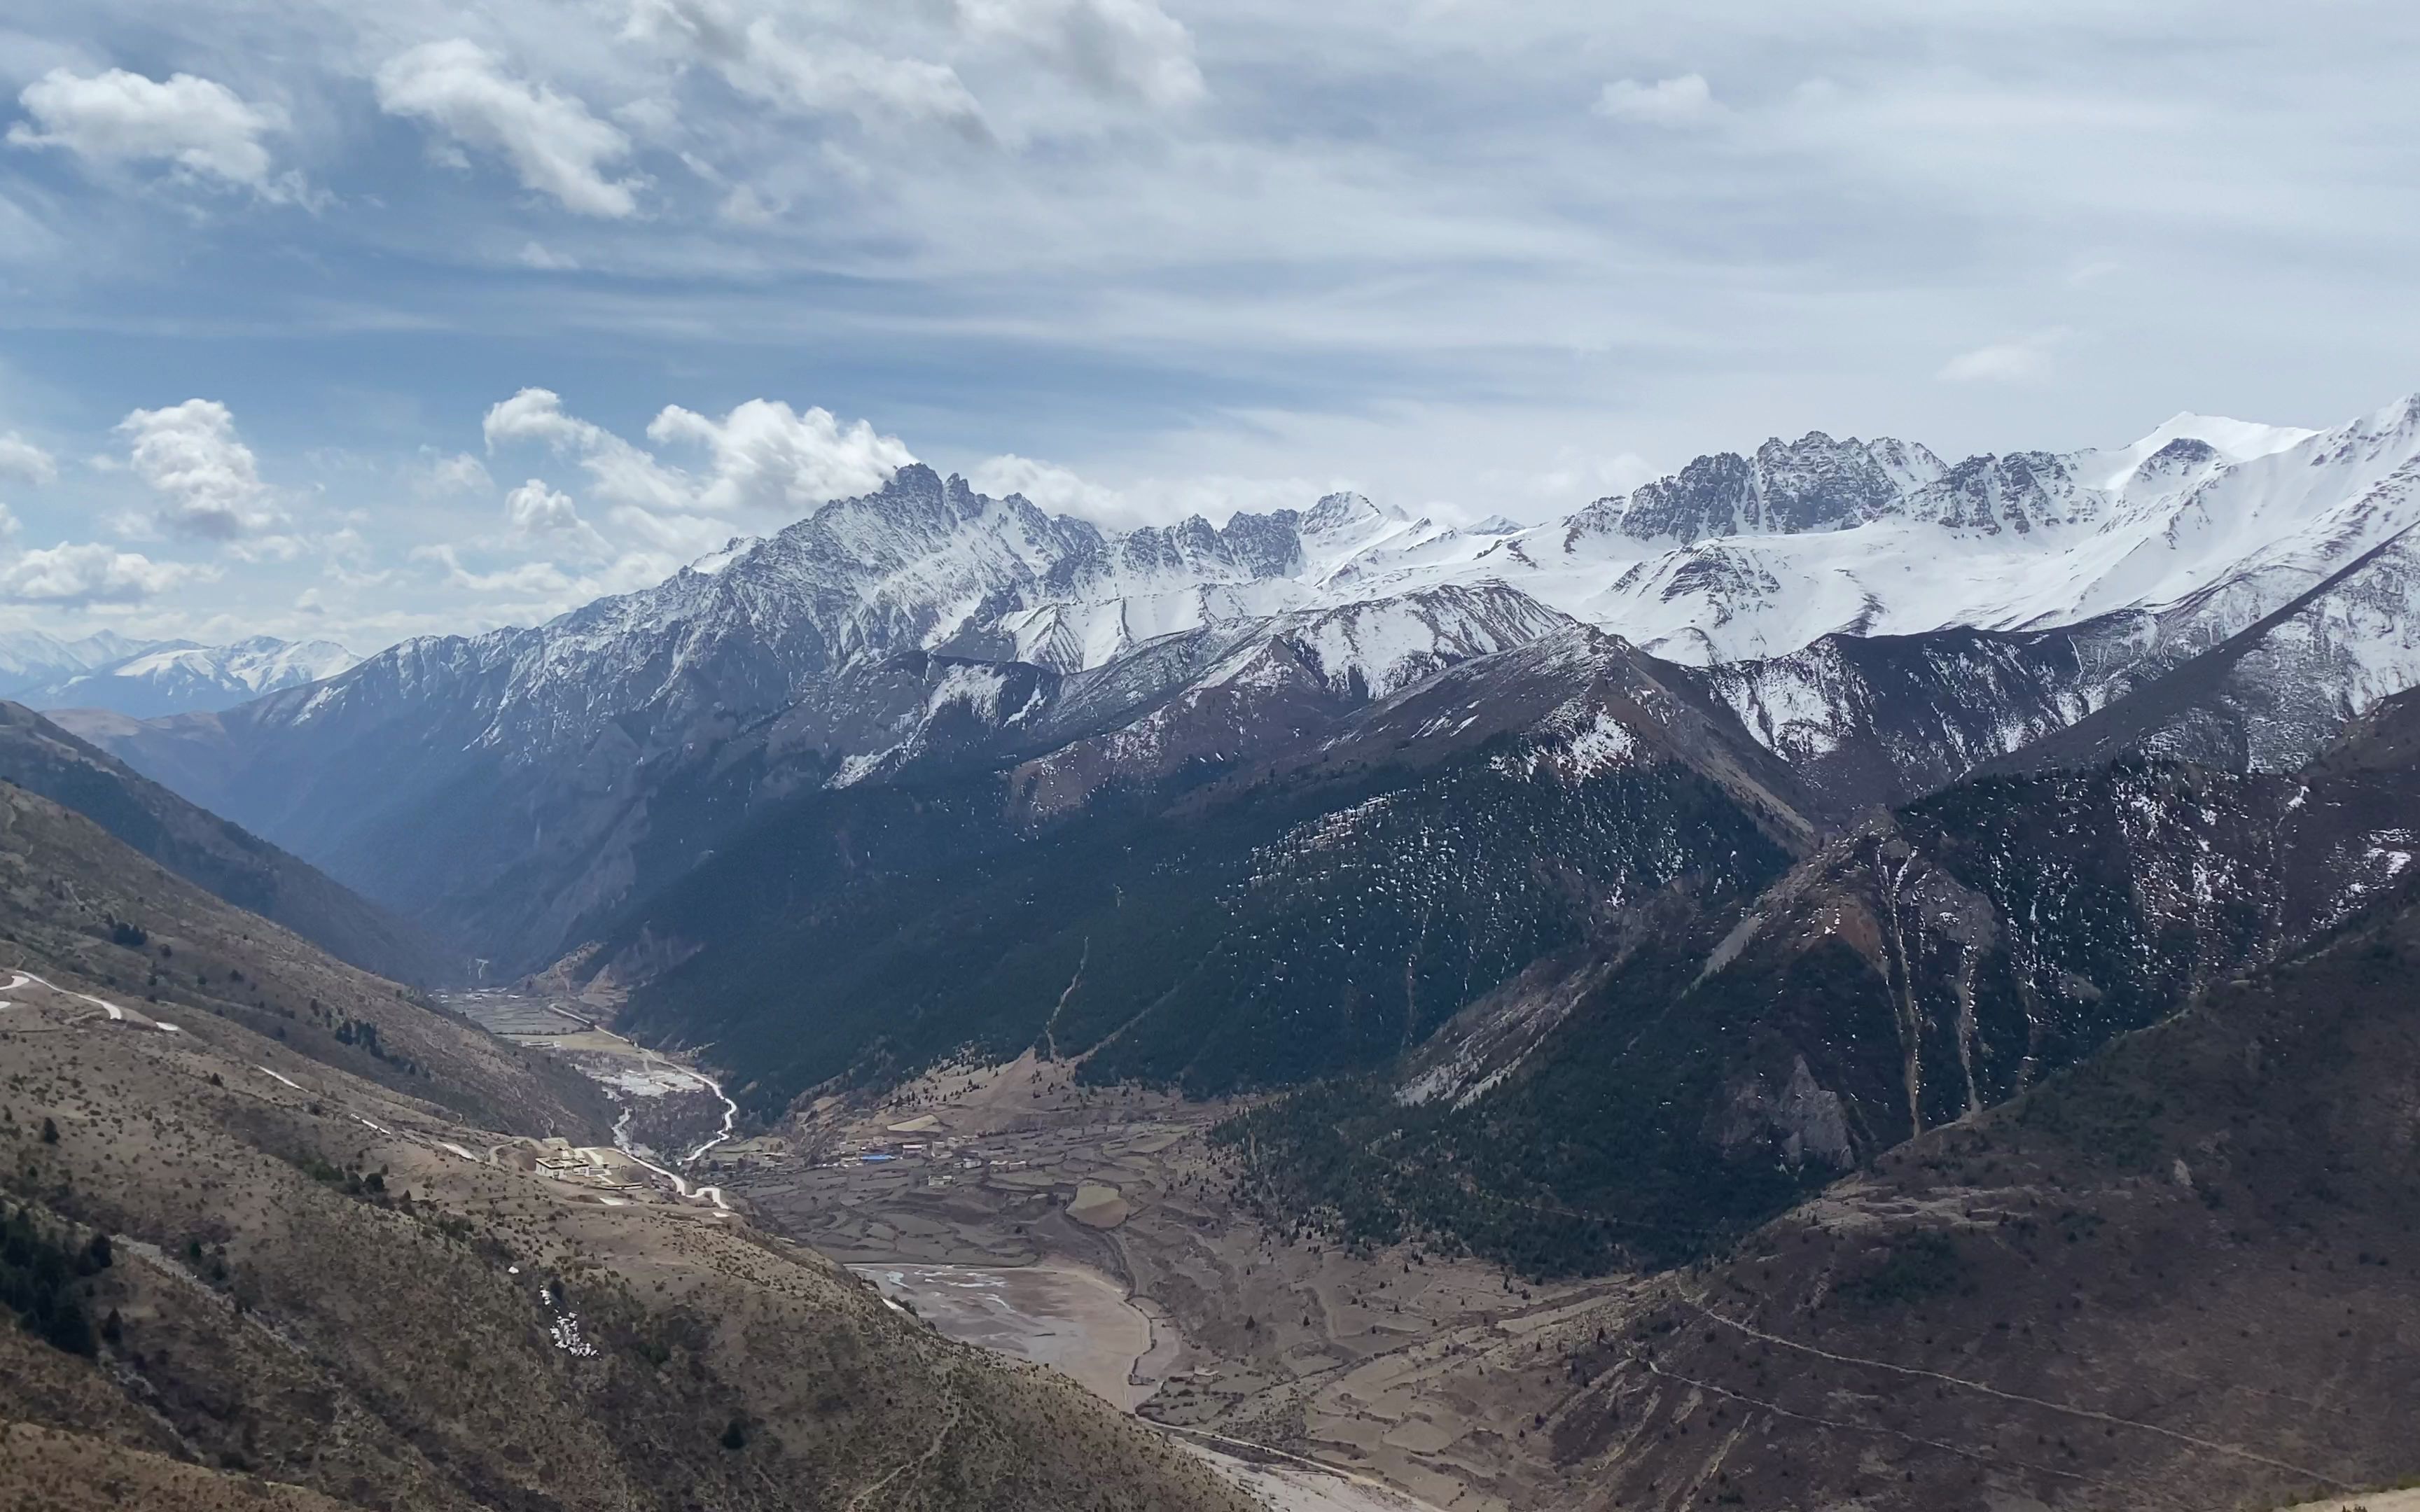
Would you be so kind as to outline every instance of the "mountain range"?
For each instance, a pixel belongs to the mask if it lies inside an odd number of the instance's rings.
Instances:
[[[649,590],[601,600],[537,627],[403,642],[336,676],[221,711],[82,729],[122,758],[510,972],[535,968],[594,936],[763,810],[806,791],[1015,767],[1027,817],[1072,811],[1106,786],[1149,784],[1269,755],[1462,660],[1584,626],[1618,637],[1727,706],[1757,743],[1798,770],[1832,814],[1912,796],[2091,718],[2113,746],[2279,770],[2309,757],[2346,718],[2420,676],[2409,606],[2420,398],[2321,432],[2183,417],[2117,451],[1984,456],[1945,465],[1919,445],[1808,438],[1698,460],[1672,476],[1528,530],[1459,531],[1337,494],[1312,507],[1115,533],[908,466],[878,493],[833,503],[768,540],[739,544]]]
[[[2342,1254],[2407,1256],[2410,1030],[2391,969],[2412,948],[2420,834],[2420,396],[2323,431],[2181,416],[2121,449],[1943,459],[1914,442],[1806,437],[1718,455],[1545,525],[1452,528],[1337,493],[1308,507],[1116,532],[909,465],[880,489],[535,627],[417,640],[241,703],[147,717],[70,710],[18,737],[51,790],[153,782],[317,869],[352,927],[391,914],[487,981],[532,975],[613,1005],[618,1030],[708,1067],[755,1131],[970,1068],[1032,1063],[1090,1098],[1149,1088],[1242,1101],[1217,1134],[1218,1168],[1264,1228],[1371,1253],[1475,1255],[1527,1281],[1662,1276],[1539,1334],[1531,1468],[1635,1501],[1776,1504],[1962,1505],[1980,1464],[2040,1504],[2133,1506],[2172,1471],[2205,1500],[2248,1453],[2263,1497],[2306,1489],[2242,1402],[2183,1400],[2085,1330],[2137,1307],[2187,1334],[2204,1285],[2247,1330],[2250,1283],[2297,1291],[2298,1319],[2397,1304],[2393,1279],[2333,1279]],[[2366,1484],[2418,1469],[2380,1415],[2412,1357],[2349,1324],[2280,1365],[2305,1396],[2348,1381],[2359,1400],[2312,1438]],[[2019,1401],[2036,1441],[1962,1449],[1948,1409],[1775,1380],[1781,1335],[1812,1339],[1823,1381],[1887,1376]],[[2051,1439],[2085,1421],[2160,1438],[2159,1455]],[[2175,1375],[2218,1368],[2217,1345],[2183,1338]],[[1770,1449],[1734,1451],[1733,1409],[1765,1425]],[[2227,1265],[2163,1259],[2183,1242],[2226,1246]],[[1887,1440],[1886,1453],[1837,1448],[1817,1428]]]
[[[135,641],[106,630],[75,641],[62,641],[35,630],[0,633],[0,695],[39,709],[100,709],[137,717],[227,707],[273,690],[327,678],[347,670],[360,659],[339,644],[324,640],[292,642],[259,635],[215,647],[180,640]]]

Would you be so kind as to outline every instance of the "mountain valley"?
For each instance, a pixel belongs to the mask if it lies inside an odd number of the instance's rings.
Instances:
[[[22,1450],[65,1467],[99,1437],[194,1473],[262,1476],[348,1505],[661,1505],[680,1483],[711,1506],[832,1505],[1301,1505],[2158,1508],[2271,1506],[2417,1474],[2410,1150],[2420,770],[2420,627],[2412,615],[2420,400],[2319,431],[2182,417],[2125,449],[1942,460],[1914,443],[1806,438],[1718,455],[1545,525],[1450,529],[1339,493],[1308,507],[1115,532],[906,464],[881,488],[533,628],[418,640],[226,707],[8,714],[0,795],[44,842],[21,854],[10,1117],[60,1126],[9,1192],[53,1247],[115,1232],[171,1268],[85,1278],[128,1340],[165,1318],[194,1381],[109,1350],[20,1350],[48,1382]],[[267,1346],[160,1300],[228,1288],[350,1427],[341,1458],[233,1384]],[[445,1355],[388,1343],[407,1304],[528,1336],[456,1387],[432,1383]],[[149,1120],[141,1159],[99,1135],[105,1086]],[[177,1403],[244,1401],[206,1434]]]

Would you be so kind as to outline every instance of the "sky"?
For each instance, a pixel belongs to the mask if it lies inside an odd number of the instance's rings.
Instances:
[[[1909,437],[1945,455],[2122,444],[2180,410],[2327,425],[2420,388],[2420,91],[2410,87],[2420,10],[2407,4],[1983,0],[1705,0],[1687,8],[1498,0],[14,0],[0,42],[0,629],[335,639],[363,653],[407,636],[532,623],[872,486],[910,458],[1115,526],[1309,502],[1339,486],[1435,517],[1547,519],[1717,450],[1806,431]]]

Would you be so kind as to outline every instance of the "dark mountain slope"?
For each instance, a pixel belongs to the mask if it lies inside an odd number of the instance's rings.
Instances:
[[[1660,665],[1595,632],[1576,632],[1450,671],[1353,720],[1303,759],[1237,767],[1172,800],[1167,788],[1124,793],[1039,833],[1009,821],[1007,796],[1032,769],[930,789],[893,785],[818,793],[758,825],[621,926],[602,959],[681,963],[636,990],[626,1022],[639,1033],[697,1045],[754,1081],[745,1095],[766,1113],[828,1078],[848,1072],[880,1079],[970,1045],[1006,1057],[1031,1045],[1085,1061],[1087,1078],[1173,1081],[1198,1092],[1271,1085],[1375,1063],[1418,1043],[1465,1004],[1544,954],[1580,942],[1598,919],[1678,883],[1735,895],[1776,876],[1811,830],[1787,801],[1792,780],[1724,712],[1657,682]],[[1485,726],[1453,701],[1519,687]]]
[[[584,942],[776,804],[807,788],[961,777],[1067,748],[1045,807],[1076,809],[1101,788],[1149,783],[1276,750],[1445,665],[1567,628],[1570,622],[1503,586],[1447,587],[1391,600],[1223,622],[1152,639],[1083,671],[925,651],[900,625],[854,630],[845,647],[826,646],[815,625],[861,606],[848,568],[793,557],[813,545],[811,531],[798,542],[778,541],[720,578],[689,573],[644,594],[600,602],[539,630],[406,643],[325,684],[218,713],[141,722],[78,715],[92,737],[144,769],[320,861],[343,880],[509,974],[541,967]]]
[[[235,904],[291,929],[338,958],[393,980],[427,983],[459,980],[467,966],[413,926],[392,917],[306,864],[191,803],[23,705],[0,702],[0,779],[76,810],[125,842],[185,878]]]
[[[2297,959],[2214,987],[2189,1011],[2131,1036],[2002,1107],[1928,1134],[1748,1238],[1719,1266],[1668,1276],[1640,1309],[1586,1319],[1549,1347],[1575,1383],[1546,1419],[1548,1452],[1574,1480],[1620,1505],[1672,1505],[1710,1489],[1724,1504],[1755,1508],[2035,1505],[2063,1512],[2254,1508],[2407,1480],[2420,1471],[2420,1170],[2410,1089],[2420,1073],[2420,920],[2403,886],[2396,907]]]
[[[1312,1214],[1362,1239],[1431,1229],[1534,1272],[1587,1271],[1702,1255],[1790,1198],[1908,1138],[2001,1103],[2122,1034],[2156,1022],[2201,989],[2319,937],[2404,876],[2420,846],[2420,698],[2393,700],[2298,778],[2244,776],[2164,764],[1963,783],[1834,841],[1754,901],[1708,897],[1606,932],[1481,1000],[1388,1078],[1318,1089],[1247,1117],[1229,1134],[1252,1154],[1247,1187],[1269,1214]]]

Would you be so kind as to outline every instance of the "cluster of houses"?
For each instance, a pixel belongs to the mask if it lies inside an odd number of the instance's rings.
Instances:
[[[938,1134],[936,1120],[929,1118],[911,1121],[925,1127],[893,1126],[892,1134],[910,1132],[936,1135],[924,1138],[850,1140],[840,1143],[836,1156],[825,1163],[829,1168],[880,1166],[906,1162],[941,1168],[927,1170],[923,1184],[936,1188],[954,1185],[962,1176],[973,1178],[985,1171],[1025,1170],[1031,1164],[1027,1159],[1000,1156],[973,1148],[973,1139]]]

